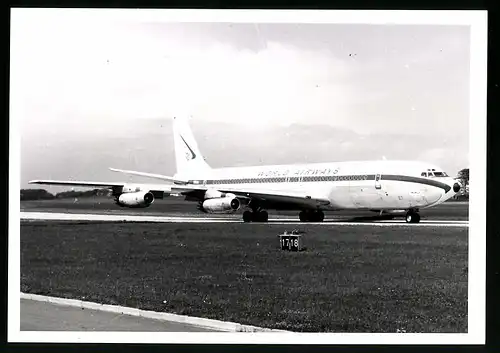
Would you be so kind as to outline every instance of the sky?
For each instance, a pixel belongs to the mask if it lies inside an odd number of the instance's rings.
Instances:
[[[394,25],[287,23],[188,23],[135,20],[92,19],[85,16],[39,16],[13,17],[11,31],[11,118],[19,119],[21,138],[21,187],[26,187],[28,179],[65,178],[117,180],[116,175],[107,171],[106,166],[134,168],[157,173],[174,173],[170,126],[172,116],[190,116],[193,129],[208,162],[217,167],[244,165],[315,162],[388,157],[423,160],[440,165],[451,174],[469,165],[469,112],[470,30],[468,26],[448,25]],[[306,130],[299,140],[289,138]],[[281,151],[274,156],[277,145]]]

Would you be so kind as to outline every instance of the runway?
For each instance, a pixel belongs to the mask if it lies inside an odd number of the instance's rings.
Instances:
[[[217,217],[167,216],[150,216],[136,215],[114,214],[94,214],[51,212],[20,212],[20,216],[21,220],[39,220],[62,221],[84,221],[129,222],[181,223],[244,223],[241,219],[228,216],[227,218]],[[372,220],[346,221],[341,218],[328,218],[321,222],[310,222],[306,223],[298,221],[296,218],[289,218],[285,216],[270,218],[267,224],[272,225],[304,225],[308,224],[328,226],[365,226],[388,227],[469,227],[469,222],[462,220],[423,220],[419,223],[410,224],[402,220]],[[263,223],[253,223],[257,225]]]

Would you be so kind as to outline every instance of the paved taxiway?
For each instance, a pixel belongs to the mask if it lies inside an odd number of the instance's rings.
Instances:
[[[108,221],[115,222],[119,221],[140,222],[179,223],[243,223],[242,219],[231,218],[209,217],[186,217],[164,216],[153,216],[97,214],[67,213],[41,212],[21,212],[19,217],[23,220],[42,220],[65,221]],[[307,224],[346,226],[376,226],[380,227],[411,226],[444,227],[469,227],[469,221],[447,220],[423,220],[419,223],[413,224],[409,224],[402,220],[351,221],[345,221],[338,219],[325,219],[325,222],[312,222]],[[268,224],[272,225],[295,224],[305,224],[293,218],[281,217],[269,219]]]
[[[21,299],[20,314],[20,331],[125,331],[148,332],[213,332],[217,331],[213,329],[208,329],[182,323],[163,321],[128,315],[106,312],[97,310],[87,309],[25,299]]]

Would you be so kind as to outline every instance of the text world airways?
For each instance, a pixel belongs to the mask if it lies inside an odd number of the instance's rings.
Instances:
[[[336,175],[339,171],[338,167],[334,169],[328,168],[322,169],[302,169],[292,170],[288,169],[284,170],[277,170],[263,171],[258,173],[257,177],[275,177],[298,176],[304,176],[327,175]]]

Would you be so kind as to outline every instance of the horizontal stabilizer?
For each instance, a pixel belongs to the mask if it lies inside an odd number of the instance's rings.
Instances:
[[[187,180],[181,180],[177,178],[172,177],[159,174],[148,173],[136,171],[124,170],[113,168],[109,168],[111,171],[126,174],[144,177],[162,180],[169,181],[178,184],[187,184]]]

